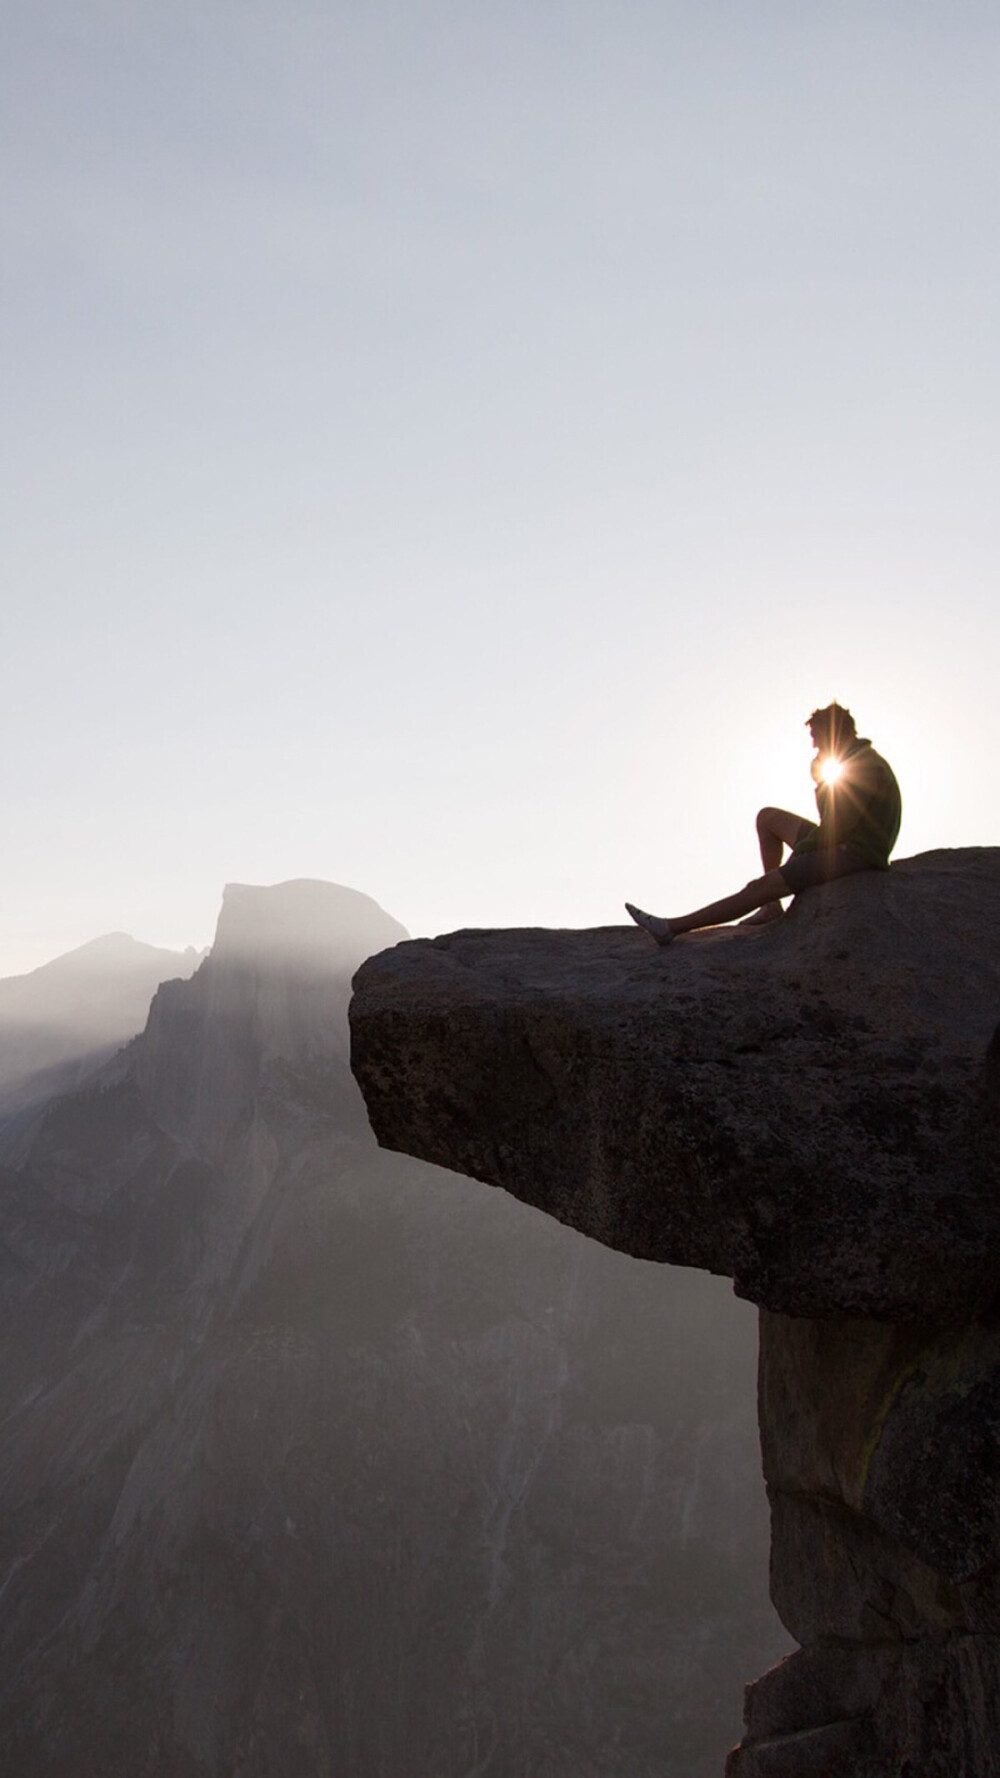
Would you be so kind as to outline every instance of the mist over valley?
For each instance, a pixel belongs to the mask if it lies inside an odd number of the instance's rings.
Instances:
[[[406,934],[364,894],[301,880],[273,888],[229,887],[209,956],[155,952],[118,937],[0,988],[5,1099],[0,1127],[0,1589],[0,1752],[17,1778],[225,1778],[340,1778],[710,1778],[739,1732],[739,1682],[789,1646],[767,1600],[767,1528],[754,1413],[755,1315],[723,1281],[616,1255],[500,1192],[376,1148],[348,1063],[346,1007],[356,965]],[[39,1104],[33,1083],[45,1068],[73,1070]],[[140,991],[153,1003],[127,1032]],[[169,978],[141,988],[141,967]]]

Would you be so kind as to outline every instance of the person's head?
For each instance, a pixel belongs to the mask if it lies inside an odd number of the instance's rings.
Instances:
[[[806,724],[810,731],[814,747],[820,752],[839,753],[856,739],[857,731],[851,711],[835,702],[813,712]]]

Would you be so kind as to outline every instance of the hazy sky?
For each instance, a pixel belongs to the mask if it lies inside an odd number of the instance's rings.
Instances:
[[[1000,17],[992,4],[578,0],[271,0],[34,0],[2,14],[4,390],[0,974],[22,970],[109,928],[165,945],[208,941],[224,882],[320,876],[365,890],[416,933],[468,925],[617,923],[623,896],[675,914],[754,875],[753,814],[761,801],[810,810],[806,714],[837,695],[897,767],[906,800],[901,855],[939,844],[1000,843],[998,644]]]

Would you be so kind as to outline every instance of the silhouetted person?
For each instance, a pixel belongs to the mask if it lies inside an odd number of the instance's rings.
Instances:
[[[859,738],[851,712],[835,703],[814,712],[807,722],[816,752],[811,768],[819,816],[818,823],[777,808],[762,808],[756,822],[764,873],[737,893],[681,917],[659,918],[625,902],[631,918],[663,946],[687,931],[731,921],[758,911],[748,925],[780,917],[780,899],[860,870],[885,869],[901,823],[901,795],[893,771],[866,739]],[[782,863],[784,847],[790,847],[790,856]]]

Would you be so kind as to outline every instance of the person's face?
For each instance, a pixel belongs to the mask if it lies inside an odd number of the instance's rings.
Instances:
[[[850,744],[853,737],[853,730],[835,714],[831,717],[823,716],[816,722],[809,725],[813,745],[819,753],[841,755]]]

